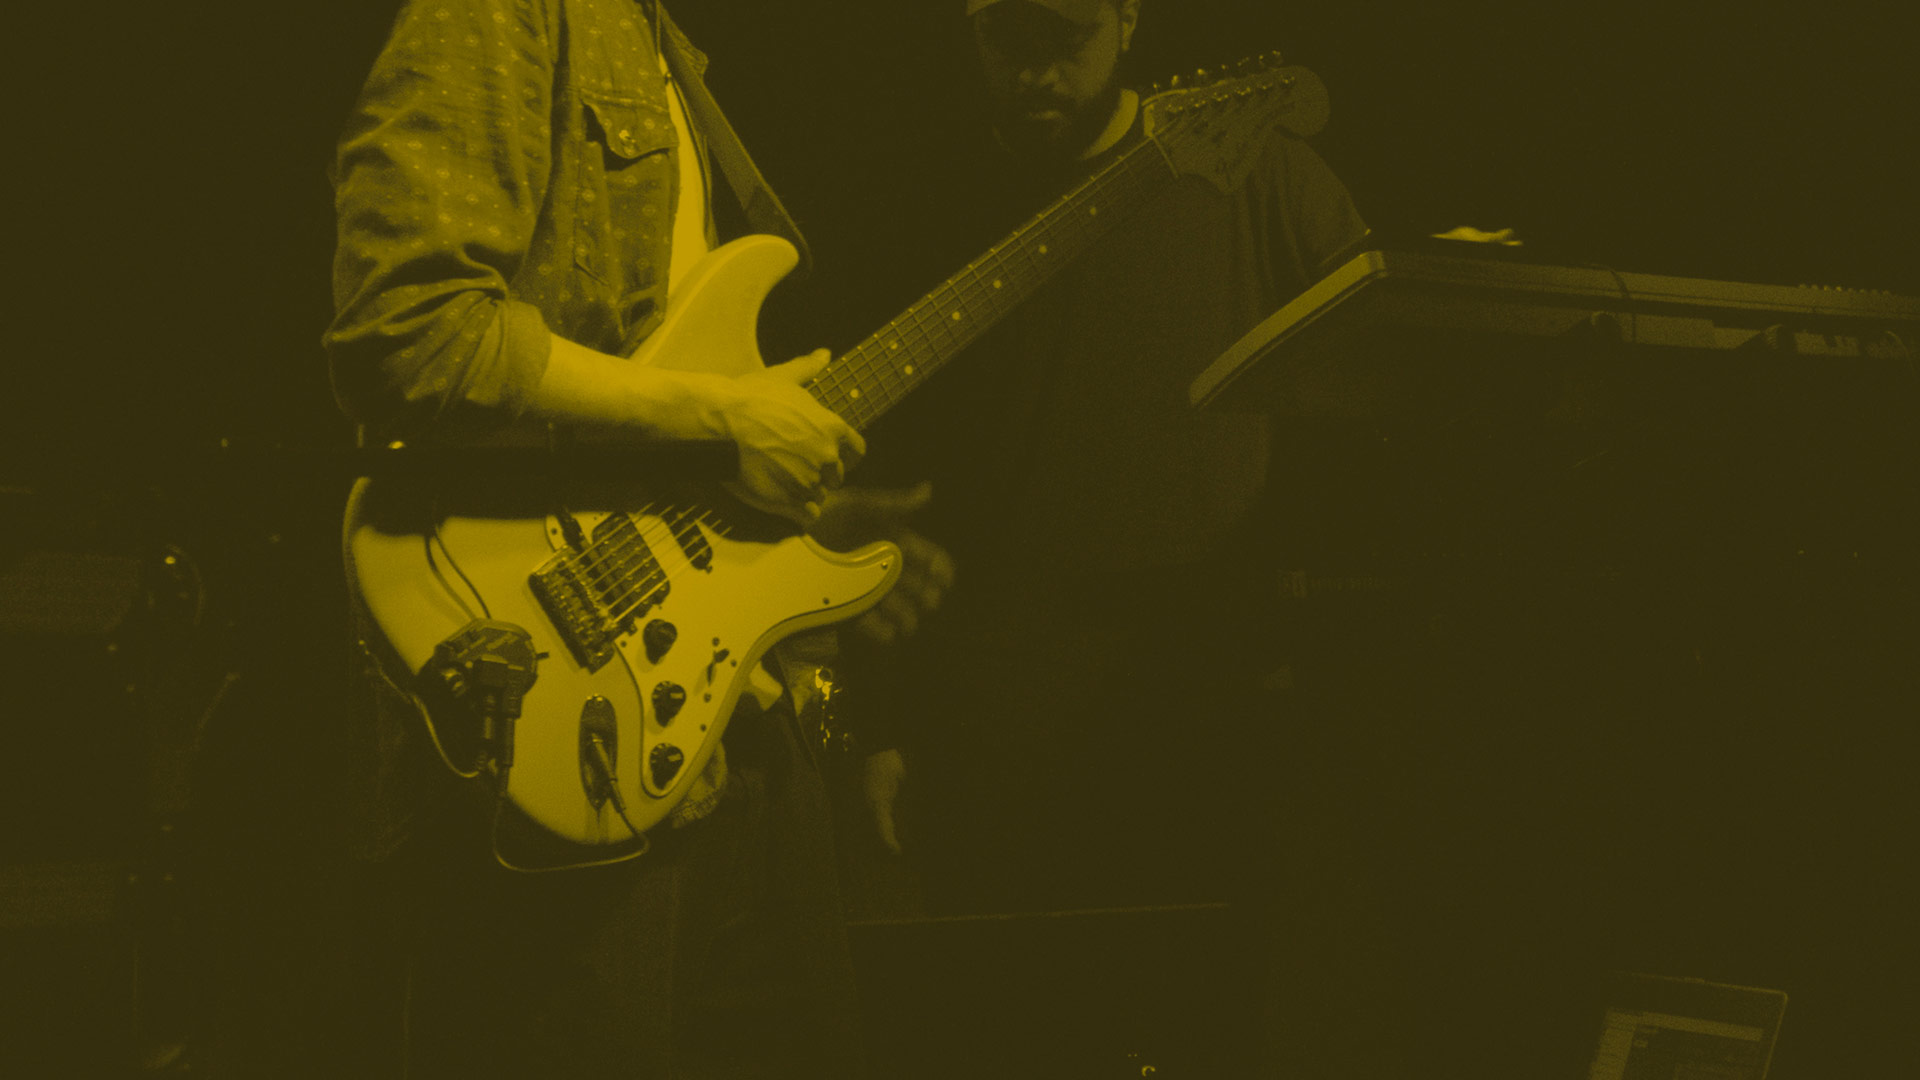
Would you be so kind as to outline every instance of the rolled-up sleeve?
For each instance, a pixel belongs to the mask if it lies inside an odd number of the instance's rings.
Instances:
[[[335,397],[349,417],[380,432],[399,435],[483,432],[508,423],[523,412],[546,367],[551,339],[541,310],[513,295],[509,285],[524,263],[545,202],[551,166],[550,130],[555,60],[547,6],[537,0],[408,0],[354,110],[332,169],[338,230],[333,279],[335,318],[324,336]]]

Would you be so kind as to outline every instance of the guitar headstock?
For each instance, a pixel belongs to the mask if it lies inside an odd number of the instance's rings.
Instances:
[[[1159,145],[1176,171],[1204,176],[1223,190],[1231,190],[1245,175],[1268,134],[1277,126],[1304,138],[1322,130],[1329,112],[1327,92],[1319,78],[1305,67],[1283,66],[1278,52],[1241,62],[1226,73],[1210,73],[1203,69],[1190,78],[1174,77],[1165,87],[1155,84],[1144,102],[1147,134]]]

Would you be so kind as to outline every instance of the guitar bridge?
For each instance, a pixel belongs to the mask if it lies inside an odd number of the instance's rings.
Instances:
[[[577,662],[590,671],[596,671],[612,659],[616,650],[617,627],[611,624],[595,600],[595,591],[575,552],[567,551],[557,554],[533,572],[528,579],[531,589]]]
[[[615,513],[600,521],[587,545],[562,549],[535,570],[528,579],[531,589],[575,659],[589,671],[597,671],[615,656],[619,636],[633,628],[638,618],[665,600],[672,586],[629,514]]]

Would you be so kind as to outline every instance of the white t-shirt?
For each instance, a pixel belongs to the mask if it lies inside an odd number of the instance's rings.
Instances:
[[[707,239],[708,193],[700,155],[677,82],[668,76],[668,104],[671,120],[680,138],[678,199],[674,208],[668,279],[669,302],[677,293],[680,282],[700,257],[710,250]],[[667,73],[666,59],[660,56],[661,72]],[[697,213],[682,213],[684,208],[697,208]]]

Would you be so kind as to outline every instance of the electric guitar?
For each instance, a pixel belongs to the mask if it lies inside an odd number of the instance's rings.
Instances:
[[[750,686],[777,693],[758,661],[787,635],[857,616],[878,602],[900,573],[900,552],[886,542],[839,554],[708,487],[683,488],[667,480],[613,493],[560,483],[557,489],[422,490],[419,485],[362,479],[349,499],[343,535],[350,583],[380,635],[396,686],[415,697],[445,764],[465,776],[490,771],[504,798],[540,828],[577,846],[635,845],[682,800],[711,757],[737,701]],[[1325,89],[1305,68],[1278,66],[1278,57],[1243,64],[1232,77],[1159,87],[1143,101],[1146,137],[827,367],[808,390],[856,428],[866,428],[1144,201],[1181,175],[1198,175],[1231,192],[1276,126],[1307,136],[1319,130],[1327,113]],[[778,237],[754,235],[732,241],[705,255],[670,302],[661,325],[631,357],[634,362],[737,375],[761,368],[755,329],[763,298],[798,262],[794,247]]]

